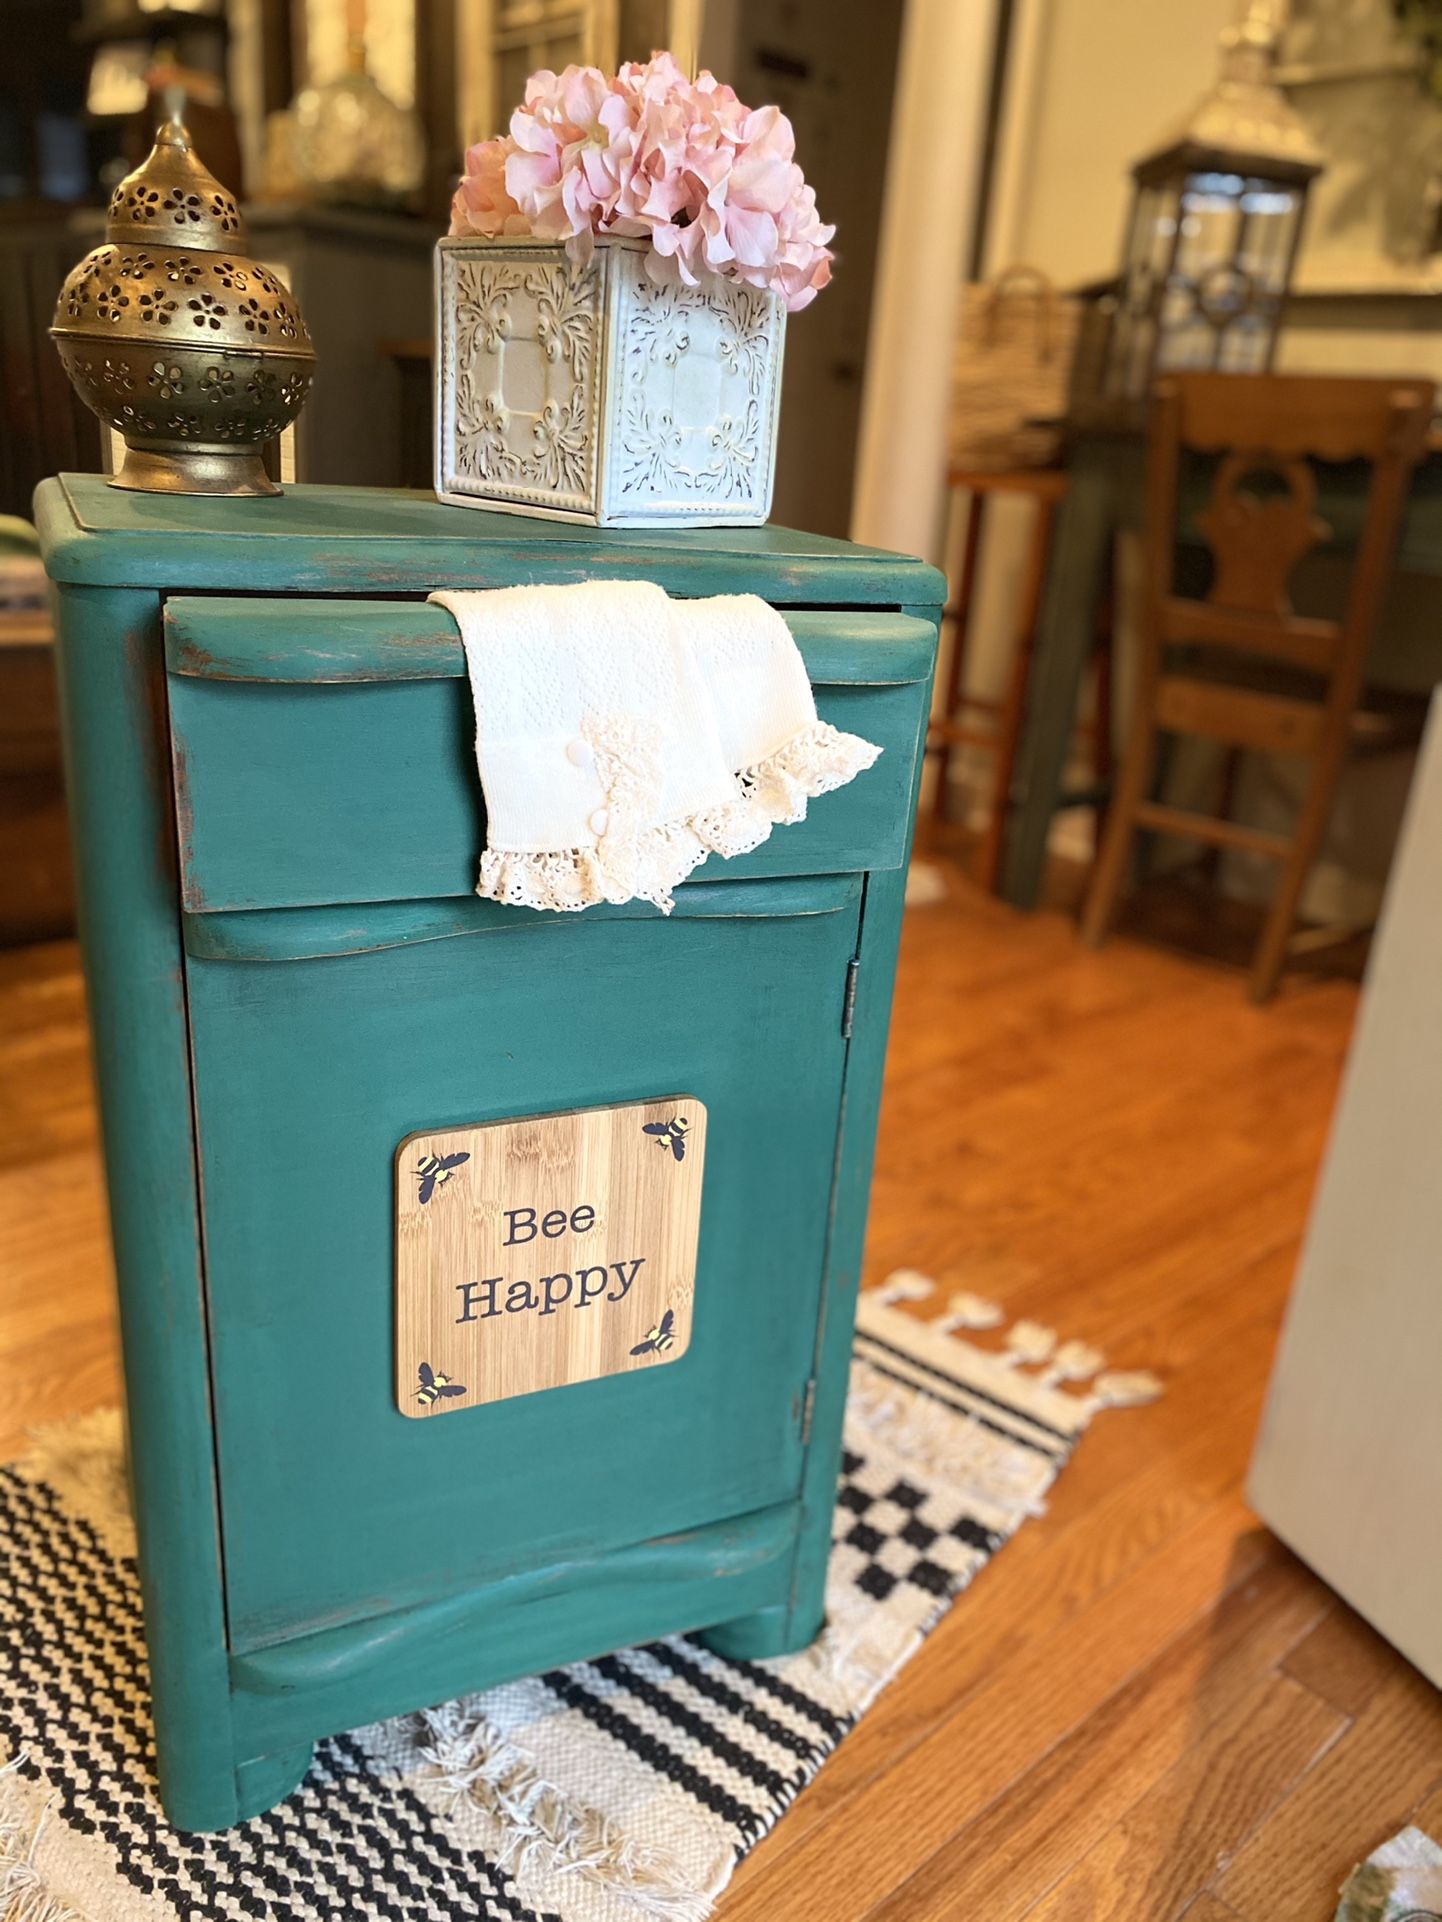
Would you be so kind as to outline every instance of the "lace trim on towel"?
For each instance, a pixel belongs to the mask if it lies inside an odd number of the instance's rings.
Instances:
[[[808,800],[840,788],[876,762],[883,749],[819,720],[796,735],[770,758],[737,774],[741,791],[753,807],[762,809],[770,825],[792,825],[805,819]]]
[[[682,820],[647,825],[660,787],[659,745],[629,716],[607,716],[588,723],[583,731],[592,744],[612,820],[594,846],[547,852],[525,852],[489,847],[481,856],[477,894],[503,903],[559,912],[574,912],[599,903],[644,899],[669,914],[674,905],[672,891],[712,852],[728,859],[762,845],[776,825],[793,825],[805,819],[808,800],[841,787],[874,763],[882,749],[819,720],[799,733],[765,761],[737,773],[737,801]]]

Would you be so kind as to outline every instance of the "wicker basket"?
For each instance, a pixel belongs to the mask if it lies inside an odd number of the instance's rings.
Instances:
[[[993,282],[969,284],[963,290],[953,369],[949,453],[951,467],[987,471],[1048,465],[1056,458],[1071,362],[1083,304],[1076,297],[1060,294],[1044,273],[1017,264],[1004,270]]]

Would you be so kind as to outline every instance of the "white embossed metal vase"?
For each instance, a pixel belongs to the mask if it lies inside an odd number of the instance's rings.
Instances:
[[[609,526],[751,526],[765,523],[770,509],[786,314],[778,296],[712,276],[697,286],[657,285],[645,272],[646,239],[598,238],[589,264],[576,265],[558,243],[448,236],[437,244],[435,491],[444,502]]]

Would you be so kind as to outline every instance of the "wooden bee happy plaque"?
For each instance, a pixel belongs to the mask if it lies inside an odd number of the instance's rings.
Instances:
[[[398,1407],[419,1419],[621,1372],[657,1367],[682,1355],[689,1341],[705,1151],[706,1108],[688,1096],[669,1096],[636,1103],[412,1134],[397,1149],[396,1338]]]

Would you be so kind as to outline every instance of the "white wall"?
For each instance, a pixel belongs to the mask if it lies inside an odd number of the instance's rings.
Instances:
[[[1261,1515],[1295,1550],[1434,1682],[1442,1686],[1442,1572],[1435,1523],[1442,1497],[1442,1407],[1435,1392],[1436,1358],[1442,1350],[1442,1293],[1437,1286],[1437,1250],[1442,1238],[1442,1195],[1436,1177],[1436,1122],[1442,1107],[1442,1029],[1436,997],[1442,954],[1442,700],[1436,698],[1383,920],[1369,961],[1366,986],[1274,1370],[1246,1492]]]
[[[1038,267],[1067,289],[1116,270],[1130,189],[1129,166],[1180,122],[1215,77],[1219,33],[1234,15],[1233,0],[1018,0],[985,263],[987,276],[1018,260]],[[991,503],[968,660],[967,686],[984,697],[1000,698],[1009,664],[1030,510],[1023,501],[995,498]],[[954,815],[973,813],[989,790],[990,756],[967,751],[955,758]],[[1058,818],[1056,837],[1059,848],[1083,857],[1091,848],[1090,818],[1075,814]],[[948,556],[955,581],[966,509],[954,512]]]
[[[1129,191],[1128,167],[1141,153],[1157,145],[1208,88],[1216,75],[1218,35],[1235,14],[1234,0],[1042,0],[1022,0],[1036,7],[1043,21],[1030,113],[1031,135],[1026,154],[1008,156],[1018,176],[1011,230],[993,237],[993,267],[1019,257],[1040,266],[1062,284],[1074,284],[1115,271]]]

